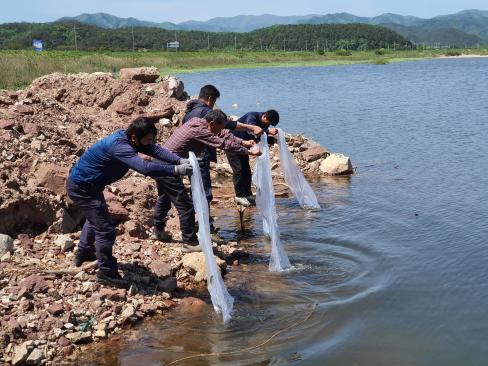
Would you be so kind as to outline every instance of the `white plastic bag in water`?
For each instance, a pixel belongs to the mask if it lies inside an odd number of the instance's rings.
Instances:
[[[280,129],[278,129],[278,133],[280,157],[281,167],[284,175],[285,181],[288,186],[299,203],[302,208],[312,208],[316,209],[321,208],[315,194],[294,160],[294,159],[288,148],[285,138],[284,132]]]
[[[204,191],[199,165],[194,152],[189,153],[190,162],[193,168],[193,174],[191,178],[191,184],[192,198],[196,213],[198,216],[198,224],[199,242],[205,257],[207,273],[207,287],[210,294],[213,306],[217,313],[222,314],[224,323],[230,319],[233,306],[234,300],[227,290],[221,275],[221,270],[217,265],[214,257],[210,232],[208,203]]]
[[[280,241],[280,234],[277,222],[277,216],[275,206],[275,195],[272,180],[271,167],[269,157],[269,152],[266,134],[262,134],[259,145],[262,152],[261,156],[257,158],[257,161],[252,179],[253,182],[257,188],[256,201],[256,205],[263,217],[263,231],[271,239],[271,253],[269,267],[269,271],[280,271],[288,269],[291,267],[288,257]]]

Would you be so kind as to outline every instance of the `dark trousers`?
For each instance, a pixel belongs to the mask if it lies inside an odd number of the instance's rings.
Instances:
[[[252,179],[252,174],[249,161],[249,155],[241,155],[229,152],[226,152],[227,157],[230,165],[233,171],[233,180],[236,197],[246,197],[252,195],[251,187]]]
[[[180,177],[169,176],[156,179],[158,193],[158,197],[154,213],[154,226],[159,230],[163,230],[167,219],[167,215],[171,207],[172,202],[177,209],[179,216],[180,227],[182,232],[182,240],[185,242],[191,242],[197,240],[196,234],[195,213],[193,203],[188,190],[184,185],[182,180]]]
[[[91,252],[95,251],[98,262],[99,269],[106,272],[110,275],[114,275],[117,271],[117,260],[112,254],[112,250],[116,236],[115,227],[110,216],[102,191],[93,188],[77,185],[68,178],[67,185],[67,193],[70,199],[79,207],[86,219],[80,237],[80,241],[78,247],[80,251]]]

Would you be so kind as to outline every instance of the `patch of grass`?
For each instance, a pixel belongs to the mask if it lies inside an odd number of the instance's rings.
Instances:
[[[341,56],[351,56],[352,54],[352,52],[348,50],[342,49],[336,51],[336,55]]]

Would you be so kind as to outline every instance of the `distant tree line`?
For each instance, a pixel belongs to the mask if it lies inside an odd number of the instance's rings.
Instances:
[[[175,31],[158,28],[141,27],[137,28],[105,29],[74,22],[56,22],[52,23],[9,23],[0,25],[0,49],[32,49],[32,40],[39,39],[44,42],[44,48],[50,50],[81,50],[85,51],[106,50],[120,51],[136,49],[157,50],[166,49],[167,42],[180,41],[180,51],[221,50],[229,50],[312,51],[333,51],[341,49],[354,50],[367,50],[383,48],[410,49],[415,47],[411,42],[394,31],[384,27],[364,24],[326,24],[280,25],[261,29],[246,33],[186,31]]]

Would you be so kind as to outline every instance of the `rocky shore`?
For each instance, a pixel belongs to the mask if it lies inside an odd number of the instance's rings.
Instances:
[[[58,364],[86,343],[103,340],[130,327],[143,318],[164,312],[178,305],[191,295],[205,290],[205,267],[202,253],[183,254],[181,244],[156,242],[148,239],[156,193],[154,181],[132,172],[104,192],[113,219],[117,226],[117,239],[114,251],[124,276],[132,284],[127,290],[102,286],[95,281],[96,261],[79,268],[71,266],[82,223],[81,215],[65,195],[65,182],[69,169],[87,148],[97,140],[120,128],[124,128],[137,116],[143,115],[153,117],[159,127],[159,143],[163,143],[181,122],[188,97],[182,82],[174,77],[161,77],[155,68],[122,69],[117,78],[107,73],[66,75],[52,74],[37,79],[25,90],[0,92],[0,364],[26,365]],[[301,169],[310,177],[331,174],[351,174],[352,168],[349,158],[330,153],[318,144],[300,135],[286,135],[287,143]],[[233,209],[232,173],[224,155],[219,153],[219,162],[211,167],[215,189],[214,208]],[[222,272],[247,260],[248,252],[235,241],[214,248]],[[277,194],[287,195],[280,170],[277,146],[271,148],[272,164]],[[174,211],[167,227],[176,239],[179,234],[178,221]]]

